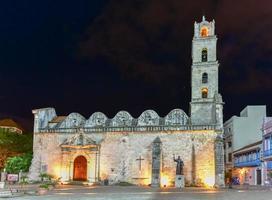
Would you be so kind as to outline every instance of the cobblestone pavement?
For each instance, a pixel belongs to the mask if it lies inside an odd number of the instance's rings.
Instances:
[[[69,186],[59,186],[53,191],[48,192],[48,194],[42,196],[30,195],[23,196],[19,197],[8,198],[6,199],[23,200],[48,200],[46,199],[55,200],[85,200],[89,199],[94,200],[180,200],[178,199],[187,200],[209,200],[264,200],[271,199],[272,194],[272,190],[267,188],[253,189],[243,188],[245,189],[223,189],[219,190],[213,189],[194,189],[196,188],[176,189],[171,188],[163,189],[150,188],[138,187],[132,187],[111,186],[105,187],[101,186],[97,187]]]

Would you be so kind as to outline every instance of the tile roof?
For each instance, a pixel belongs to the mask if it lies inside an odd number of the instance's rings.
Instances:
[[[21,126],[21,125],[16,122],[12,119],[4,119],[0,120],[0,128],[2,126],[11,127],[15,127],[23,131],[24,130]]]
[[[51,119],[50,123],[58,123],[63,121],[66,117],[67,116],[59,116],[55,117],[52,121]]]

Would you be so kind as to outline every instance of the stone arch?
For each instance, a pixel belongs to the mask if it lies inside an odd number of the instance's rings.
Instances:
[[[208,96],[208,88],[202,88],[201,92],[202,94],[202,98],[207,98]]]
[[[208,60],[208,52],[207,48],[203,48],[201,52],[201,61],[203,62],[207,62]]]
[[[137,125],[140,126],[154,126],[159,125],[160,118],[158,114],[153,110],[147,110],[143,112],[138,119],[138,121]]]
[[[59,128],[75,128],[82,127],[84,124],[86,120],[83,116],[78,113],[72,113],[70,114],[60,123]]]
[[[74,160],[73,173],[73,180],[78,181],[86,181],[87,179],[87,164],[88,162],[86,157],[82,155],[78,155]]]
[[[175,109],[171,111],[166,115],[165,120],[165,125],[186,125],[188,122],[188,117],[184,111],[180,109]]]
[[[100,126],[104,127],[106,124],[107,119],[108,119],[106,115],[104,113],[100,112],[95,112],[95,114],[94,112],[86,122],[85,125],[86,128]]]
[[[112,126],[118,126],[116,127],[123,126],[131,126],[132,124],[133,117],[126,111],[119,111],[112,120]]]
[[[201,37],[207,37],[209,34],[209,30],[207,26],[202,26],[200,31]]]
[[[205,83],[203,84],[208,83],[208,75],[205,71],[202,75],[202,83]]]

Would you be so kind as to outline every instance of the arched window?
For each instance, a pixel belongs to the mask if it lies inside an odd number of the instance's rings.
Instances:
[[[207,98],[208,96],[208,89],[206,88],[202,88],[202,98]]]
[[[203,73],[202,76],[202,83],[208,83],[208,74],[207,73]]]
[[[207,52],[207,48],[203,48],[202,51],[202,62],[207,62],[207,56],[208,58]]]
[[[201,29],[201,37],[207,37],[208,35],[208,28],[205,26],[204,25]]]

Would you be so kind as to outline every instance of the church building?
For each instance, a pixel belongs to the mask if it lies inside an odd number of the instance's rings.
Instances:
[[[192,44],[191,89],[190,116],[180,109],[175,109],[171,111],[164,117],[159,116],[154,110],[145,110],[138,118],[134,118],[126,111],[120,111],[112,118],[108,118],[104,113],[95,112],[88,119],[77,113],[72,113],[67,116],[58,116],[54,108],[33,109],[34,119],[34,131],[33,158],[29,178],[33,180],[39,179],[39,173],[48,173],[60,178],[62,182],[82,181],[92,183],[103,181],[112,184],[120,182],[126,182],[139,185],[164,186],[174,185],[176,174],[176,163],[173,159],[179,156],[183,162],[183,171],[186,185],[219,186],[224,186],[224,163],[223,140],[223,102],[218,90],[218,71],[219,65],[216,54],[217,37],[215,33],[215,20],[209,22],[203,17],[201,22],[194,24],[194,33]]]

